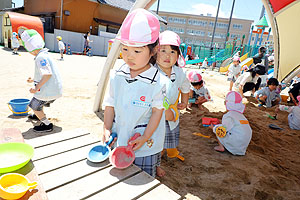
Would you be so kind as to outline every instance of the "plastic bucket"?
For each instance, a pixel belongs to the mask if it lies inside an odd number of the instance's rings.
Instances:
[[[12,99],[14,100],[10,100],[9,104],[8,102],[9,108],[13,113],[14,116],[24,116],[28,115],[29,109],[28,110],[28,105],[30,101],[29,99]]]

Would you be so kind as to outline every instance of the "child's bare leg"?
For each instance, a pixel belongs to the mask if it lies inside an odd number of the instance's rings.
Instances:
[[[156,174],[158,177],[162,177],[165,176],[166,172],[159,166],[157,166],[156,169]]]
[[[46,117],[45,113],[42,111],[44,110],[40,111],[33,110],[34,113],[39,119],[40,120]]]
[[[221,152],[224,152],[225,150],[224,146],[219,142],[219,139],[218,142],[218,146],[216,146],[215,145],[214,150]]]
[[[233,81],[230,81],[230,86],[229,90],[232,91],[233,83]]]
[[[201,110],[203,110],[203,108],[202,104],[208,101],[206,99],[205,97],[199,97],[197,101],[198,108]]]

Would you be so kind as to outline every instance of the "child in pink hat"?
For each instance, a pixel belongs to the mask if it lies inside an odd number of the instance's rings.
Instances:
[[[130,142],[135,152],[136,159],[133,163],[152,176],[156,176],[156,167],[160,165],[161,153],[163,148],[165,133],[164,107],[167,103],[166,98],[166,86],[168,79],[163,75],[151,64],[155,64],[155,58],[158,41],[160,26],[158,19],[151,13],[143,9],[137,9],[128,14],[121,27],[120,35],[117,39],[123,44],[121,48],[123,59],[126,62],[117,70],[112,72],[110,78],[110,85],[106,96],[103,103],[104,115],[104,129],[103,140],[107,141],[112,131],[116,132],[118,137],[116,142],[117,146],[127,146],[129,139],[136,133],[140,133],[141,136]]]
[[[169,86],[167,89],[167,96],[171,105],[175,103],[179,97],[179,93],[181,92],[181,100],[177,107],[180,110],[185,109],[188,104],[188,97],[190,88],[190,84],[183,70],[182,69],[185,65],[185,61],[179,47],[181,43],[180,38],[175,32],[169,31],[163,31],[159,36],[159,44],[160,42],[159,50],[157,54],[157,61],[155,66],[159,69],[161,73],[168,77],[169,81]],[[166,133],[164,145],[164,149],[172,151],[178,146],[179,142],[179,117],[175,115],[171,108],[165,111],[166,127]]]
[[[297,106],[291,106],[279,105],[275,110],[276,114],[276,116],[279,110],[289,112],[288,119],[289,127],[292,129],[296,130],[300,130],[300,95],[298,95],[297,98],[298,102]]]
[[[190,91],[189,94],[189,103],[188,107],[190,108],[192,105],[192,103],[194,103],[198,106],[200,110],[203,110],[203,108],[202,104],[212,99],[208,90],[204,84],[204,82],[202,79],[202,78],[201,74],[196,71],[192,71],[188,73],[188,80],[190,81],[191,85]]]
[[[245,155],[246,150],[251,140],[252,134],[252,130],[250,126],[248,121],[243,114],[244,110],[245,110],[245,106],[242,102],[242,96],[238,92],[232,91],[226,95],[225,105],[228,112],[223,116],[222,120],[222,124],[214,126],[210,126],[216,134],[218,141],[219,145],[214,148],[216,151],[223,152],[227,150],[234,155]]]

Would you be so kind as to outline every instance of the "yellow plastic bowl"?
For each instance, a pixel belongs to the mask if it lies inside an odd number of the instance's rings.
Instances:
[[[18,199],[25,195],[25,194],[29,189],[33,189],[36,188],[37,184],[37,182],[34,182],[30,183],[28,179],[24,176],[20,174],[14,173],[9,173],[0,177],[0,197],[4,199],[10,200],[14,199]]]
[[[286,95],[285,95],[281,95],[282,102],[287,102],[287,99],[290,97]]]

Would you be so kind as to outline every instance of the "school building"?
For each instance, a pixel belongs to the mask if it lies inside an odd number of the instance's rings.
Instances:
[[[196,15],[168,12],[160,11],[159,14],[161,17],[168,21],[167,25],[161,25],[161,31],[170,30],[178,33],[184,43],[191,45],[199,45],[204,43],[204,45],[209,46],[212,39],[213,30],[215,21],[215,17],[213,17],[209,14],[206,16],[202,15]],[[230,34],[228,40],[238,39],[242,40],[245,34],[244,43],[245,44],[249,43],[248,42],[251,24],[255,21],[251,20],[232,18],[229,32]],[[217,21],[215,33],[214,38],[214,42],[220,43],[220,47],[223,47],[226,37],[229,20],[228,18],[223,18],[219,17]]]

